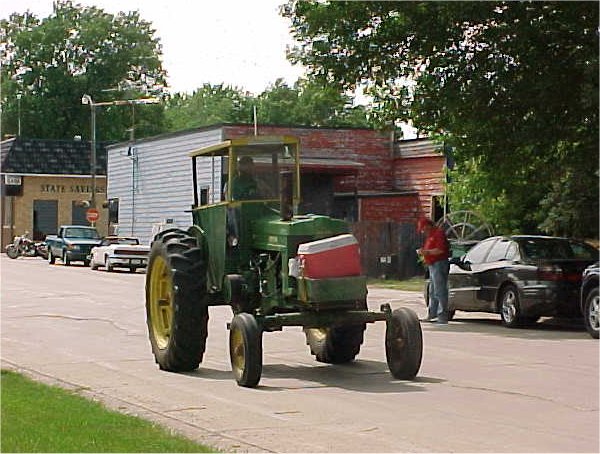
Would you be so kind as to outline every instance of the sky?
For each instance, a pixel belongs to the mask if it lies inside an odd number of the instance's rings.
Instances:
[[[290,64],[285,57],[286,47],[293,44],[288,21],[279,15],[278,8],[286,0],[74,0],[74,2],[87,6],[96,6],[111,14],[138,10],[142,18],[152,24],[163,47],[163,64],[168,74],[168,81],[171,92],[191,92],[205,83],[230,85],[258,95],[278,78],[282,78],[291,86],[303,73],[303,68]],[[8,18],[11,13],[30,11],[40,18],[48,17],[52,12],[52,0],[0,0],[0,18]]]

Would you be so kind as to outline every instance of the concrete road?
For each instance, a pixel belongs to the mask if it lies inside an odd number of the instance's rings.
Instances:
[[[384,322],[369,325],[360,355],[352,365],[324,365],[313,360],[300,327],[264,335],[264,370],[258,389],[238,388],[231,374],[225,324],[232,318],[229,307],[212,308],[205,361],[199,370],[185,374],[162,373],[153,361],[147,336],[144,305],[144,273],[92,271],[81,266],[49,265],[40,258],[11,260],[1,253],[1,367],[17,369],[43,381],[69,387],[121,411],[157,421],[196,440],[227,451],[258,452],[599,452],[599,345],[577,324],[558,324],[549,318],[531,329],[513,330],[501,327],[497,315],[457,313],[457,319],[444,328],[423,323],[424,360],[416,381],[395,381],[388,372],[384,352]],[[377,309],[382,302],[413,308],[421,316],[426,315],[420,294],[370,288],[369,307]]]

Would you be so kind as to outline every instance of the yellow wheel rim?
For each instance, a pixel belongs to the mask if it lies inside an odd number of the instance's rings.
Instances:
[[[171,274],[164,258],[157,255],[152,266],[150,280],[150,304],[151,324],[155,340],[159,349],[165,349],[168,345],[171,334],[172,321],[173,315],[173,287]]]
[[[234,327],[231,331],[230,339],[231,359],[233,371],[238,377],[242,375],[245,367],[244,339],[241,330]]]
[[[329,328],[311,328],[309,330],[313,340],[318,343],[324,342],[326,339],[329,332]]]

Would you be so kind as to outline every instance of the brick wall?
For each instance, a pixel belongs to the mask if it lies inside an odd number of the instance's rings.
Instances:
[[[428,155],[420,157],[396,158],[394,166],[394,180],[397,190],[402,191],[414,191],[418,192],[418,210],[421,215],[430,215],[431,211],[431,196],[444,194],[444,175],[445,157],[442,155]]]
[[[419,199],[418,194],[413,194],[376,197],[365,197],[360,200],[360,219],[363,221],[391,221],[399,223],[414,223],[418,217],[419,205]]]

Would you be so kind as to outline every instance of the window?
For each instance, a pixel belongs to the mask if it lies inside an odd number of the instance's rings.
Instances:
[[[466,261],[467,261],[473,264],[482,263],[491,247],[497,240],[496,238],[483,241],[474,246],[466,255]]]
[[[442,219],[447,211],[447,207],[448,206],[444,207],[445,197],[442,195],[435,195],[431,197],[431,218],[434,223]]]
[[[118,224],[119,220],[119,199],[117,198],[112,198],[108,200],[108,211],[109,223],[114,224]]]
[[[201,187],[200,192],[200,204],[201,206],[206,205],[209,203],[209,187],[207,186],[203,186],[205,187]]]
[[[503,239],[496,242],[493,246],[485,262],[492,262],[501,260],[505,259],[508,251],[512,243],[509,239]]]

